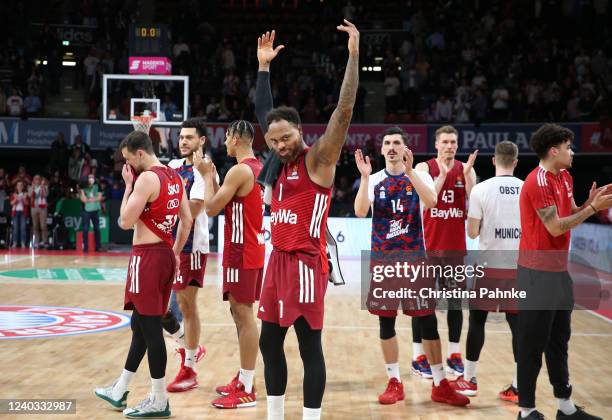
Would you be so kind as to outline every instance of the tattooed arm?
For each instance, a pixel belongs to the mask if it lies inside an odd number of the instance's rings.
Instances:
[[[337,106],[332,115],[323,135],[308,152],[306,158],[306,163],[309,175],[313,182],[324,187],[330,187],[333,183],[335,168],[345,141],[352,116],[359,80],[359,32],[353,24],[345,20],[345,25],[339,25],[337,29],[348,33],[349,37],[348,45],[349,57],[346,68]]]
[[[595,212],[590,206],[567,217],[561,218],[558,217],[557,207],[553,205],[548,207],[537,210],[538,215],[550,234],[555,237],[559,236],[569,231],[583,222],[595,213]]]

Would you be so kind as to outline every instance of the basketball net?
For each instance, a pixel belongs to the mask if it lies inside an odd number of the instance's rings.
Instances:
[[[139,116],[132,116],[131,121],[135,131],[140,131],[149,134],[150,129],[153,122],[155,118],[154,115],[143,115]]]

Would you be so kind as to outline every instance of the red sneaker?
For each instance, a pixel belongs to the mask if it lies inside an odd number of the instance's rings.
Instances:
[[[431,397],[432,401],[437,402],[443,403],[455,406],[464,406],[470,403],[470,399],[454,391],[449,384],[448,379],[441,380],[439,387],[432,384],[432,390]]]
[[[404,400],[405,396],[403,384],[399,382],[397,378],[390,378],[386,389],[378,398],[380,404],[394,404],[398,401]]]
[[[231,391],[236,385],[238,381],[239,375],[239,371],[234,378],[226,385],[219,386],[215,389],[218,394],[224,396],[228,395]]]
[[[252,390],[249,394],[244,390],[244,386],[241,382],[237,381],[234,387],[233,387],[228,395],[220,397],[212,402],[212,405],[221,409],[230,409],[252,407],[256,406],[256,402],[255,387],[253,386]]]
[[[167,392],[182,392],[198,387],[197,377],[197,373],[190,367],[182,366],[180,370],[174,380],[174,381],[167,385]]]
[[[510,384],[505,388],[501,391],[500,391],[498,395],[501,400],[508,401],[513,403],[518,404],[518,389],[513,386]]]
[[[455,380],[449,381],[450,387],[458,393],[465,396],[476,396],[478,392],[477,381],[476,383],[476,378],[472,378],[471,380],[467,381],[465,380],[463,374]]]
[[[196,363],[200,361],[206,354],[206,350],[204,346],[200,345],[199,344],[196,350]],[[184,366],[186,355],[185,348],[177,348],[176,351],[181,357],[181,367]]]

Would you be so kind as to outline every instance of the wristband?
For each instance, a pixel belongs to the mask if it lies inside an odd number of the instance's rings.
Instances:
[[[591,202],[589,205],[592,209],[593,209],[595,213],[598,213],[598,211],[592,204]]]

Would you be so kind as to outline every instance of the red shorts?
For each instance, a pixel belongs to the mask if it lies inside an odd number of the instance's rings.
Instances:
[[[383,317],[396,317],[400,309],[406,316],[419,317],[430,315],[435,312],[436,302],[433,298],[426,297],[427,290],[433,290],[435,286],[434,279],[423,276],[412,280],[404,278],[387,278],[380,282],[371,281],[366,304],[368,310],[371,314]],[[383,293],[403,291],[412,293],[413,297],[408,296],[387,298]],[[418,265],[421,261],[414,261],[413,264]]]
[[[504,298],[496,296],[489,297],[487,293],[481,297],[481,290],[488,289],[489,292],[518,290],[517,281],[517,270],[513,269],[486,269],[484,277],[475,279],[474,284],[474,289],[477,295],[477,299],[470,299],[470,310],[479,310],[491,312],[504,312],[514,314],[518,314],[518,299]]]
[[[437,278],[438,289],[446,289],[451,290],[455,289],[466,290],[466,286],[467,280],[466,276],[457,276],[453,277],[444,275],[446,272],[455,272],[458,267],[464,267],[464,251],[434,251],[437,255],[428,257],[428,264],[440,266],[440,271],[444,274]]]
[[[250,304],[260,299],[263,276],[263,268],[251,269],[234,268],[228,267],[223,267],[223,300],[227,302],[230,294],[237,302],[241,303]]]
[[[131,253],[125,290],[124,309],[129,310],[137,310],[140,315],[164,315],[167,311],[169,299],[176,272],[176,261],[172,248],[164,242],[154,244],[134,245]]]
[[[183,290],[188,286],[194,286],[202,288],[204,284],[204,276],[207,259],[207,254],[198,251],[190,253],[180,253],[180,264],[178,276],[175,279],[172,288],[174,291]]]
[[[278,324],[282,327],[289,327],[302,315],[312,329],[319,330],[323,328],[324,310],[324,299],[328,282],[328,273],[323,273],[320,255],[312,255],[293,252],[291,253],[273,250],[268,263],[260,299],[258,317],[264,321]]]

